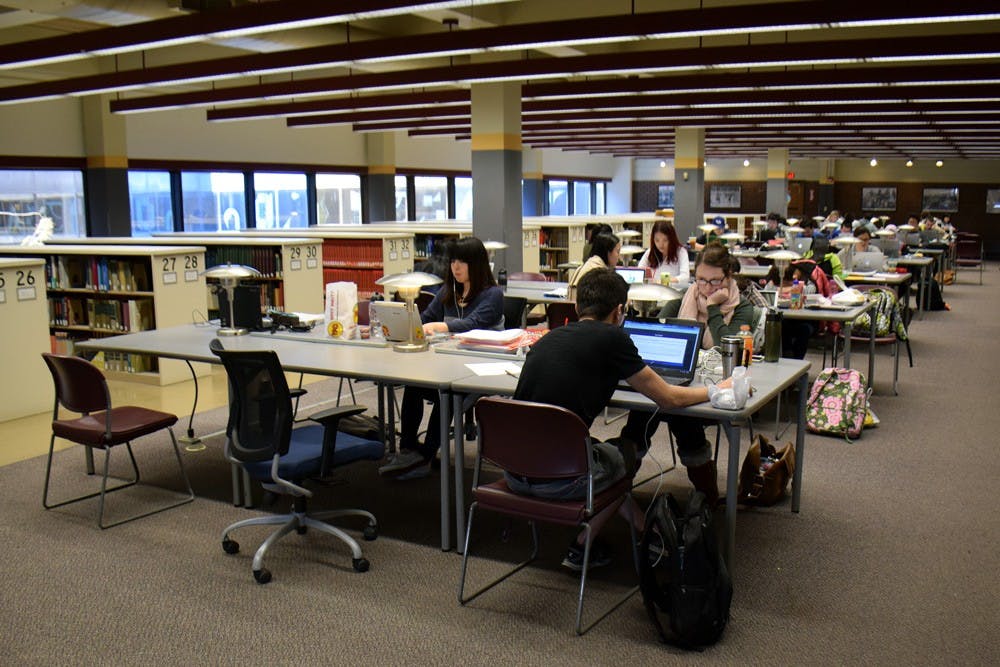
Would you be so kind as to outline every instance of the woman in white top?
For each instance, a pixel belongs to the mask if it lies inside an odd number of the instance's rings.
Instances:
[[[574,302],[576,298],[576,287],[582,277],[588,272],[597,268],[613,268],[618,264],[622,243],[617,235],[606,233],[601,233],[592,238],[590,254],[583,265],[578,268],[569,281],[567,298]]]
[[[661,283],[663,274],[669,274],[671,283],[679,283],[683,285],[689,283],[690,273],[689,260],[686,248],[681,245],[674,226],[670,220],[657,220],[653,226],[650,239],[650,247],[642,256],[638,263],[639,268],[652,269],[654,282]]]

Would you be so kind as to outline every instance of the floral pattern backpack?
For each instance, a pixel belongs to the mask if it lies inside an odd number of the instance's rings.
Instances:
[[[864,424],[870,391],[865,387],[866,381],[864,375],[857,370],[846,368],[826,368],[818,376],[811,389],[806,408],[806,425],[810,432],[842,436],[849,442],[854,438],[860,437]]]

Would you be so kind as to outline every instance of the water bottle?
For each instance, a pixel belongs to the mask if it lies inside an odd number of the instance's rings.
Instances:
[[[804,305],[804,292],[802,284],[796,278],[793,282],[789,292],[790,306],[791,309],[802,309]]]
[[[750,326],[744,323],[740,328],[739,336],[743,339],[744,346],[743,355],[741,361],[743,366],[748,367],[751,365],[754,347],[753,344],[753,336],[750,330]]]
[[[769,309],[766,315],[765,326],[765,349],[764,358],[765,362],[777,362],[781,356],[782,336],[782,313],[774,309]]]
[[[375,303],[384,299],[380,294],[376,293],[371,296],[369,303],[369,337],[373,340],[380,340],[384,339],[384,335],[381,323],[377,316],[377,311],[375,307]]]
[[[504,292],[506,292],[508,280],[508,274],[506,268],[501,268],[498,272],[498,279],[497,277],[498,284]]]
[[[742,338],[738,336],[724,336],[721,341],[719,346],[722,363],[722,373],[723,379],[728,378],[733,374],[733,369],[741,364],[740,362],[744,348],[744,344]]]

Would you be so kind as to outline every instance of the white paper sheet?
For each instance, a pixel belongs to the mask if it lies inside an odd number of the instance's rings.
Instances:
[[[511,362],[488,362],[484,363],[469,363],[464,365],[477,376],[491,376],[509,374],[518,377],[520,372],[521,366]]]

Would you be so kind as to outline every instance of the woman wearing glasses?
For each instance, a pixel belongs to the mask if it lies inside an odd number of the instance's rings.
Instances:
[[[705,350],[718,344],[724,336],[739,334],[741,325],[755,326],[754,307],[741,293],[734,276],[734,264],[737,260],[731,257],[726,247],[717,242],[710,242],[699,255],[696,263],[694,284],[687,291],[683,300],[670,302],[660,313],[660,317],[676,317],[704,322],[706,327],[702,345]],[[661,418],[666,419],[676,442],[677,452],[695,488],[704,493],[710,502],[716,502],[719,496],[715,463],[711,446],[705,441],[703,420],[689,417],[651,415],[647,412],[631,411],[620,435],[633,441],[641,452],[647,450]]]

